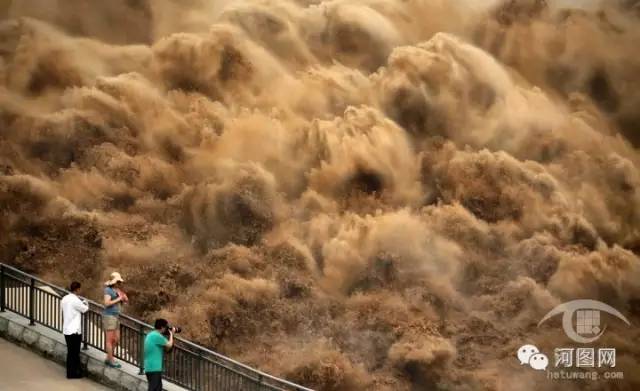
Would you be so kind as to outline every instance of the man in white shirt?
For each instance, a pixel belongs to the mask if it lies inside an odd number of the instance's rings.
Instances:
[[[67,378],[71,379],[83,377],[80,359],[80,350],[82,338],[82,314],[89,310],[87,300],[82,300],[76,295],[80,292],[81,284],[75,281],[70,284],[70,293],[62,298],[61,302],[61,306],[63,314],[63,332],[67,346],[67,359],[66,363],[67,369]]]

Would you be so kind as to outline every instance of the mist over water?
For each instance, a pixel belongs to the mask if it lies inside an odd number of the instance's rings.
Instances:
[[[640,388],[640,332],[640,105],[640,2],[378,0],[288,1],[156,0],[150,1],[22,0],[0,2],[0,173],[0,260],[65,285],[72,278],[97,289],[113,269],[123,273],[132,303],[126,311],[149,320],[162,315],[183,326],[187,337],[263,370],[319,390],[630,390]],[[626,315],[633,327],[609,318],[599,346],[617,348],[617,370],[624,371],[625,381],[552,381],[517,362],[515,349],[530,342],[548,354],[569,343],[557,318],[538,328],[536,323],[554,306],[568,300],[589,298],[606,302]]]

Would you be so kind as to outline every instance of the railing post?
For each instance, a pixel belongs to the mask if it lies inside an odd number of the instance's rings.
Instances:
[[[0,263],[0,312],[5,312],[5,276],[4,265]]]
[[[29,294],[29,323],[31,326],[35,325],[35,280],[33,277],[30,279]]]
[[[204,364],[203,356],[202,351],[198,349],[196,364],[196,386],[197,384],[196,390],[204,389],[203,378],[202,373],[203,375],[202,367]]]
[[[144,373],[144,337],[145,339],[144,330],[144,325],[142,324],[138,324],[138,357],[139,375],[143,375]]]
[[[89,309],[88,311],[82,314],[82,330],[83,350],[88,350],[88,315],[90,311]]]

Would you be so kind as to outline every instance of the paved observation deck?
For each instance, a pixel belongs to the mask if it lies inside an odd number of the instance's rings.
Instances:
[[[15,390],[28,391],[38,391],[42,390],[55,391],[106,391],[110,389],[88,379],[66,380],[65,368],[24,348],[0,338],[0,391],[11,391]]]

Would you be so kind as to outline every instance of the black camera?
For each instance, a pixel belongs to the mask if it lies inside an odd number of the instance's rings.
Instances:
[[[168,328],[168,329],[173,331],[174,334],[178,334],[181,333],[182,330],[181,327],[177,326],[173,326],[169,325]]]
[[[168,325],[166,331],[161,334],[167,338],[171,337],[170,336],[170,331],[173,331],[174,335],[175,334],[181,333],[182,330],[181,327],[176,326]]]

